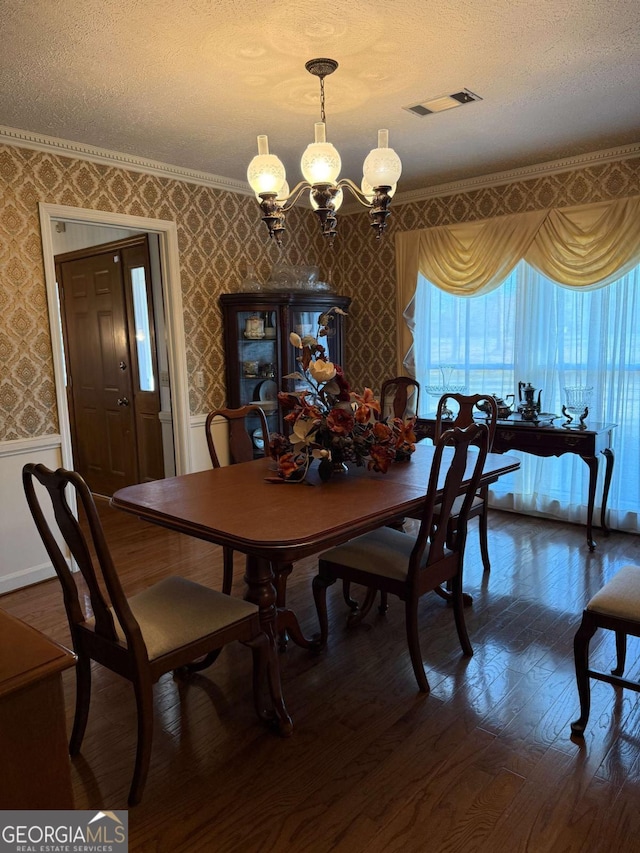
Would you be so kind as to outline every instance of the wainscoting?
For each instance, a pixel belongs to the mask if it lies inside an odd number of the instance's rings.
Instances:
[[[61,436],[56,434],[37,438],[0,442],[0,594],[15,589],[35,583],[54,576],[54,571],[36,530],[27,505],[22,486],[22,466],[28,462],[36,460],[54,469],[61,465]]]
[[[54,576],[54,571],[38,535],[28,509],[22,486],[22,466],[28,462],[41,462],[54,470],[62,464],[62,441],[60,435],[54,434],[35,438],[0,442],[0,594],[24,587]],[[188,435],[189,447],[189,456],[192,472],[211,467],[205,436],[205,414],[190,418]],[[171,425],[164,424],[162,428],[171,429]]]

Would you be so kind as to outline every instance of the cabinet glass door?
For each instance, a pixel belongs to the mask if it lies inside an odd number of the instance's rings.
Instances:
[[[265,411],[270,432],[288,433],[288,424],[283,420],[287,413],[278,406],[278,393],[309,390],[305,382],[282,378],[299,370],[298,358],[300,351],[289,342],[290,333],[318,335],[318,320],[336,304],[344,313],[348,311],[350,299],[337,295],[306,293],[259,293],[225,293],[219,298],[223,312],[225,345],[225,364],[228,406],[235,407],[256,403]],[[332,316],[329,336],[319,339],[331,361],[344,367],[344,316]],[[257,456],[261,449],[258,435],[254,440]],[[259,430],[260,425],[257,421],[253,430]]]
[[[319,319],[327,310],[309,310],[292,308],[290,312],[292,327],[290,331],[297,333],[301,338],[307,335],[313,335],[321,345],[325,347],[327,360],[340,364],[340,351],[339,326],[341,318],[333,317],[329,325],[329,334],[325,337],[318,338]],[[301,352],[289,343],[289,362],[292,366],[292,371],[299,370],[297,359]],[[295,391],[308,390],[307,383],[297,380],[289,380],[288,390]]]
[[[258,403],[267,416],[270,430],[277,430],[277,410],[278,376],[277,337],[275,312],[240,311],[236,314],[237,322],[237,337],[239,376],[239,405]],[[257,449],[262,450],[262,437],[258,428],[259,423],[256,418],[256,431],[252,436]]]

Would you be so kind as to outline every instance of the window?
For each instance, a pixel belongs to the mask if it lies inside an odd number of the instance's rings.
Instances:
[[[485,392],[505,397],[517,392],[518,381],[530,382],[541,391],[542,410],[561,415],[565,386],[587,384],[595,388],[587,423],[616,423],[613,445],[616,459],[609,503],[611,527],[640,532],[640,266],[611,285],[593,290],[567,289],[546,278],[522,260],[500,288],[481,296],[464,298],[449,295],[420,276],[414,304],[414,357],[416,377],[423,387],[441,384],[441,366],[454,365],[449,374],[450,383],[464,385],[470,393]],[[547,460],[521,453],[521,469],[495,485],[492,505],[582,522],[586,520],[588,475],[583,461],[572,455]],[[422,414],[435,411],[435,398],[423,393],[421,400]]]
[[[133,299],[135,332],[139,371],[139,385],[141,391],[155,391],[155,385],[151,340],[151,332],[149,319],[148,298],[144,267],[136,267],[131,269],[131,276]]]

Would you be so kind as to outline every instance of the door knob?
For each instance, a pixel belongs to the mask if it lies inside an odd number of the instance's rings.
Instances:
[[[122,397],[117,400],[118,407],[119,406],[128,406],[130,405],[129,401],[127,397]]]
[[[121,371],[125,371],[127,369],[127,365],[126,364],[122,359],[119,363],[119,368]]]

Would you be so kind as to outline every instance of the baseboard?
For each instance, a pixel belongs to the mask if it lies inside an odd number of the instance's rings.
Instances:
[[[36,566],[30,567],[8,574],[0,576],[0,595],[47,580],[56,576],[55,570],[50,562]]]

